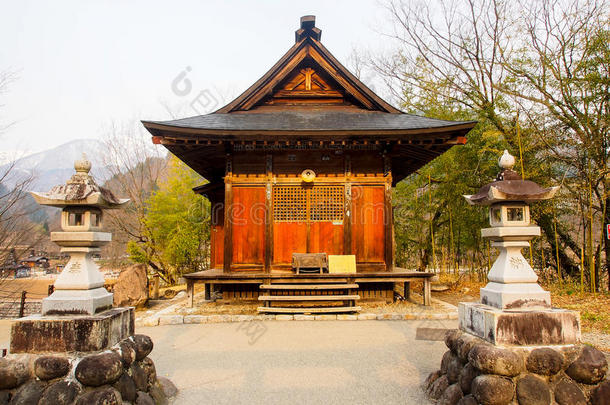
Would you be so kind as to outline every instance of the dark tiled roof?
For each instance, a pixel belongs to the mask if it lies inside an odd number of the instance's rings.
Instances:
[[[168,121],[142,121],[145,125],[149,123],[172,127],[211,130],[218,130],[283,131],[350,131],[385,130],[405,130],[435,128],[445,128],[450,129],[455,126],[467,124],[475,125],[476,121],[469,121],[465,122],[440,120],[409,114],[403,114],[376,112],[346,112],[310,111],[306,112],[285,111],[274,113],[251,113],[247,114],[233,113],[215,113]]]

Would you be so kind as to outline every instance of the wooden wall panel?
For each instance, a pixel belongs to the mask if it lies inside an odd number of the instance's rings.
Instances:
[[[307,253],[307,224],[304,222],[275,222],[273,226],[273,264],[290,264],[292,259],[292,253]]]
[[[232,265],[239,265],[252,264],[261,266],[264,264],[266,211],[265,206],[265,187],[261,185],[260,187],[233,187],[233,194],[232,215],[230,219],[232,223]],[[257,267],[251,267],[250,270],[257,270]]]
[[[224,260],[224,203],[220,202],[212,203],[211,210],[211,234],[210,238],[211,246],[210,262],[211,268],[222,268]]]
[[[381,185],[377,186],[365,186],[353,185],[352,190],[352,254],[356,255],[357,263],[384,263],[385,259],[384,255],[385,251],[385,186]]]
[[[309,251],[312,253],[325,253],[332,255],[343,254],[343,224],[335,225],[330,222],[310,222],[310,236]]]

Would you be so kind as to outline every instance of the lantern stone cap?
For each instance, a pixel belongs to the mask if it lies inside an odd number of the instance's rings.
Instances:
[[[129,199],[119,199],[108,189],[98,186],[89,172],[91,168],[91,163],[83,152],[82,158],[75,161],[74,166],[76,172],[65,184],[55,186],[48,192],[30,192],[38,204],[57,207],[61,208],[74,205],[89,206],[111,209],[117,208],[129,202]]]
[[[549,199],[553,197],[559,189],[559,185],[547,188],[543,188],[533,181],[523,180],[519,174],[512,170],[515,163],[515,159],[506,149],[498,162],[501,169],[494,182],[485,185],[480,188],[477,194],[464,196],[469,204],[486,206],[501,202],[522,202],[527,204],[538,201]]]

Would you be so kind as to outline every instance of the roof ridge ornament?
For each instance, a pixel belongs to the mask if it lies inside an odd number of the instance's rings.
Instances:
[[[297,43],[307,37],[310,37],[318,41],[322,40],[321,39],[321,30],[315,26],[315,21],[316,17],[313,15],[308,15],[300,17],[300,28],[295,31],[295,42]]]

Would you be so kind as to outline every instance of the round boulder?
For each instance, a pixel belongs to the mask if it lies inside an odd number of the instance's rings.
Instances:
[[[444,339],[444,341],[446,345],[450,350],[456,354],[457,354],[457,345],[456,347],[457,339],[464,333],[457,329],[451,329],[446,332]]]
[[[133,380],[127,373],[123,373],[119,379],[114,383],[113,387],[119,391],[123,400],[124,401],[133,402],[136,398],[137,389],[135,384]]]
[[[559,373],[563,367],[564,361],[564,356],[557,351],[550,348],[540,348],[532,350],[526,361],[526,366],[527,370],[533,373],[543,375],[553,375]]]
[[[590,346],[584,346],[582,351],[578,357],[566,370],[566,374],[578,382],[586,384],[595,384],[603,380],[608,370],[608,363],[603,353],[595,348]]]
[[[144,392],[138,390],[137,394],[137,398],[135,402],[135,405],[155,405],[155,401],[153,399],[150,395]]]
[[[37,377],[42,380],[49,380],[65,376],[70,370],[70,362],[66,357],[50,356],[43,356],[36,359],[34,365],[34,370]]]
[[[460,359],[464,363],[468,361],[468,355],[471,350],[479,341],[478,339],[471,335],[463,333],[460,337],[457,338],[456,343],[456,347],[457,355]]]
[[[460,373],[463,367],[463,364],[457,356],[453,356],[448,365],[446,374],[449,382],[451,384],[458,382]]]
[[[504,349],[485,344],[480,344],[473,347],[469,354],[469,359],[470,363],[483,373],[499,375],[512,377],[517,375],[524,370],[524,363],[522,357],[513,351],[508,349]]]
[[[441,365],[440,370],[442,374],[446,374],[449,365],[455,357],[456,358],[458,357],[449,350],[444,353],[444,354],[441,360]]]
[[[142,391],[147,391],[148,387],[148,376],[146,372],[138,363],[134,363],[130,369],[130,374],[136,386],[137,390]]]
[[[464,394],[469,394],[471,391],[472,382],[480,373],[476,368],[469,363],[467,363],[463,368],[460,373],[460,375],[458,379],[461,389]]]
[[[118,346],[123,363],[125,367],[129,367],[136,359],[136,344],[132,340],[128,339],[124,339],[124,340],[120,342]]]
[[[464,396],[458,384],[452,384],[446,389],[442,395],[436,405],[456,405],[460,400]]]
[[[177,387],[174,385],[172,381],[165,377],[158,377],[158,382],[162,390],[164,395],[168,398],[175,397],[178,391]]]
[[[156,370],[153,360],[148,357],[145,357],[140,363],[140,365],[147,375],[149,385],[152,385],[156,380],[157,379]]]
[[[78,399],[75,405],[122,405],[123,402],[120,393],[116,389],[112,388],[102,388],[90,391],[78,398]]]
[[[141,307],[145,306],[148,300],[148,280],[146,266],[143,264],[135,264],[121,271],[117,280],[113,287],[113,302],[115,307],[123,307],[128,306]]]
[[[610,379],[602,383],[591,392],[591,405],[610,405]]]
[[[586,397],[578,385],[573,381],[567,378],[563,378],[555,385],[554,391],[555,401],[560,405],[586,405],[587,403]]]
[[[30,373],[26,365],[19,361],[14,361],[0,357],[0,390],[15,388],[24,383],[30,377]]]
[[[457,404],[458,405],[478,405],[478,403],[476,399],[475,399],[473,395],[466,395],[468,396],[464,396]]]
[[[533,375],[528,375],[517,382],[516,389],[517,398],[520,405],[549,405],[551,402],[551,394],[547,382]]]
[[[22,385],[11,400],[10,405],[25,405],[38,404],[41,398],[46,387],[46,383],[41,381],[32,380]]]
[[[427,390],[431,385],[431,384],[443,375],[441,371],[437,369],[437,371],[430,373],[424,382],[423,385],[424,390]],[[160,376],[159,380],[162,378]]]
[[[120,355],[113,351],[87,356],[80,361],[76,367],[75,373],[76,379],[84,385],[96,387],[106,384],[110,384],[116,381],[120,377],[123,372],[123,363]]]
[[[427,392],[430,398],[436,400],[440,398],[449,385],[446,375],[443,375],[435,381],[432,384],[429,388]]]
[[[80,391],[79,385],[73,382],[66,381],[62,381],[53,382],[44,392],[40,399],[39,404],[68,405],[72,404],[78,395]]]
[[[473,380],[472,387],[472,393],[479,403],[483,405],[506,405],[510,403],[513,398],[515,388],[513,382],[507,378],[495,375],[480,375]]]
[[[136,356],[136,360],[140,361],[144,359],[153,349],[153,343],[150,337],[144,335],[138,334],[133,336],[133,341],[135,344]]]

